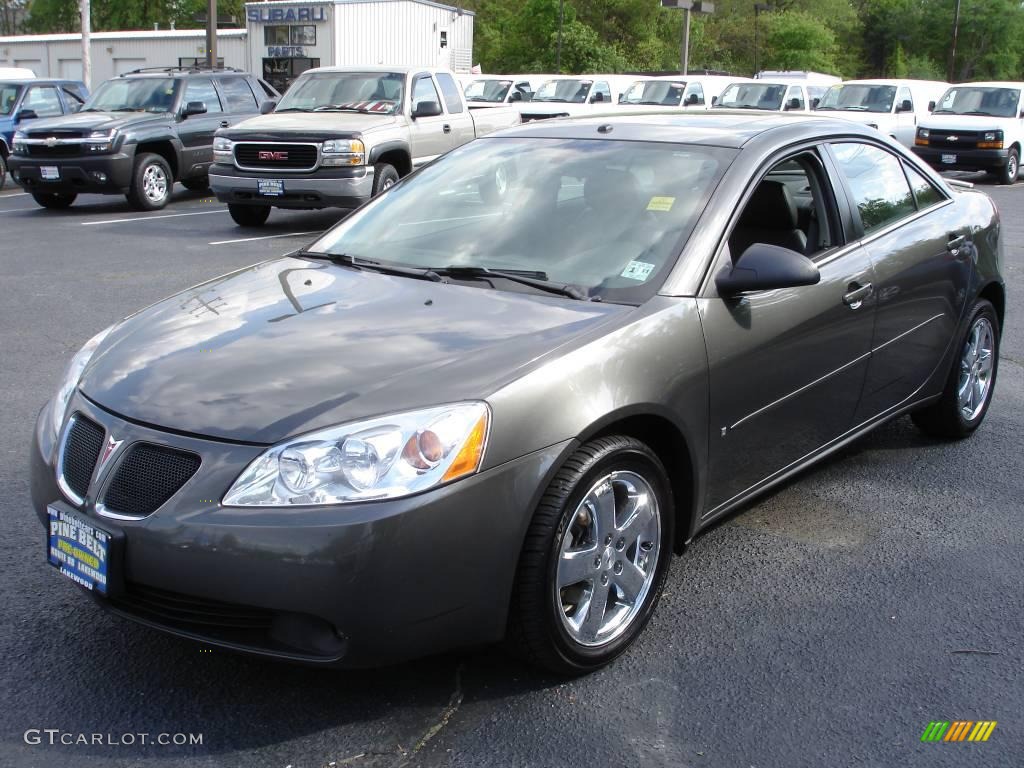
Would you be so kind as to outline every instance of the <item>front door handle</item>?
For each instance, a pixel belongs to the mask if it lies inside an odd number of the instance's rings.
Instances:
[[[450,134],[452,129],[451,128],[450,124],[444,124],[443,127],[443,132],[446,134]]]
[[[854,282],[848,286],[848,292],[843,297],[843,303],[855,311],[862,306],[864,300],[871,294],[873,287],[871,283],[861,284]]]
[[[966,241],[966,235],[958,235],[955,233],[949,233],[950,238],[947,242],[946,246],[948,251],[955,256],[959,254],[959,249]]]
[[[220,127],[225,128],[229,127],[230,123],[226,120],[222,120],[220,123]]]

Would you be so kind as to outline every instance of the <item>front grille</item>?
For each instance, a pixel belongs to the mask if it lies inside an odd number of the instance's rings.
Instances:
[[[231,604],[178,593],[134,583],[127,583],[123,594],[111,600],[116,606],[133,614],[161,624],[167,624],[185,629],[204,630],[216,629],[233,630],[268,631],[274,619],[274,612],[261,608]]]
[[[61,144],[51,147],[43,145],[33,144],[27,145],[29,157],[51,158],[79,156],[83,153],[82,144]]]
[[[61,459],[61,471],[67,487],[79,497],[84,498],[88,490],[94,469],[103,445],[104,431],[102,427],[76,412],[72,418],[66,437]]]
[[[929,145],[934,148],[955,150],[958,149],[971,149],[976,148],[979,138],[979,134],[974,131],[965,131],[939,130],[931,129],[929,135]],[[949,141],[950,136],[956,136],[955,141]]]
[[[200,458],[192,453],[144,443],[140,443],[131,447],[114,472],[113,478],[105,494],[103,505],[106,510],[121,514],[141,517],[151,514],[163,504],[193,476],[200,466]]]
[[[314,144],[238,143],[234,148],[236,165],[241,168],[272,169],[294,171],[312,170],[316,167],[318,156],[318,147]],[[261,158],[261,153],[270,153],[265,155]]]

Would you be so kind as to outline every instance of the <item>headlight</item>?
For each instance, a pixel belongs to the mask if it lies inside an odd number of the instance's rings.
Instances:
[[[983,132],[981,139],[977,144],[978,148],[991,149],[1003,149],[1003,143],[1004,135],[1002,130]]]
[[[322,158],[321,164],[327,167],[350,166],[359,166],[365,163],[365,147],[362,141],[357,139],[346,139],[344,140],[330,140],[323,142],[321,150]]]
[[[915,139],[915,145],[922,146],[928,146],[930,143],[930,130],[926,128],[918,128]]]
[[[407,412],[331,428],[283,442],[267,450],[246,468],[228,491],[223,503],[229,506],[290,506],[338,504],[405,497],[475,473],[481,465],[489,428],[489,409],[483,402],[470,402]]]
[[[65,371],[59,389],[51,401],[50,416],[51,433],[56,437],[63,422],[67,407],[85,368],[97,348],[107,336],[115,326],[113,325],[93,336],[72,358]]]
[[[116,129],[105,131],[93,131],[84,140],[85,145],[90,152],[105,152],[109,151],[113,148],[117,133]]]
[[[23,131],[16,131],[12,140],[12,151],[17,154],[27,154],[27,146],[24,142],[26,135]]]
[[[918,137],[926,139],[930,137],[930,130],[926,128],[919,128],[917,133]]]
[[[213,150],[214,162],[218,162],[230,164],[232,160],[234,141],[223,137],[214,137]]]

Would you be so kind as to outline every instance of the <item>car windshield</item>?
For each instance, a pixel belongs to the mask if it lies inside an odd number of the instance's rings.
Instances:
[[[584,79],[564,79],[562,80],[550,80],[541,85],[533,97],[532,101],[576,103],[586,103],[593,81]]]
[[[728,86],[722,94],[715,106],[722,108],[766,110],[777,111],[781,109],[787,86],[779,84],[758,84],[735,83]]]
[[[541,138],[486,138],[467,144],[419,171],[327,232],[310,250],[389,264],[432,269],[460,281],[458,270],[508,270],[579,289],[581,297],[638,305],[659,289],[736,150],[681,144]],[[533,291],[532,287],[495,277],[466,283],[503,290]]]
[[[21,85],[0,83],[0,115],[6,116],[11,114],[17,102],[22,87]]]
[[[467,85],[465,91],[466,101],[475,102],[502,103],[505,99],[512,84],[512,80],[476,80]]]
[[[821,99],[817,109],[828,111],[855,111],[879,113],[886,113],[891,112],[896,92],[896,86],[885,85],[857,84],[833,85]]]
[[[947,113],[966,115],[983,115],[999,117],[1016,117],[1020,95],[1020,89],[996,87],[953,87],[946,91],[933,111],[934,114]]]
[[[635,81],[624,93],[620,100],[621,104],[671,106],[679,106],[682,102],[682,98],[687,84],[682,81],[652,80]]]
[[[397,72],[376,72],[370,73],[348,72],[319,72],[303,75],[293,84],[281,100],[276,111],[300,111],[304,112],[321,111],[356,112],[384,114],[394,114],[400,110],[404,91],[405,75]]]
[[[91,96],[84,106],[82,111],[135,111],[160,113],[173,111],[180,82],[177,78],[161,77],[148,77],[144,78],[118,78],[104,82]]]

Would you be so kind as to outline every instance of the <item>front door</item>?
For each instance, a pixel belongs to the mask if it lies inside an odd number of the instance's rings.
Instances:
[[[873,328],[874,302],[870,287],[875,279],[869,254],[857,243],[845,243],[837,196],[817,150],[809,150],[775,164],[760,181],[733,224],[727,247],[715,266],[716,273],[753,243],[765,243],[806,253],[818,267],[821,278],[816,285],[756,292],[732,298],[718,297],[712,281],[699,303],[709,358],[710,394],[709,474],[706,502],[708,515],[774,477],[850,430],[868,366]]]
[[[210,78],[188,78],[181,102],[182,111],[189,103],[200,102],[206,106],[206,113],[186,117],[179,124],[178,133],[183,146],[183,166],[179,171],[180,178],[204,173],[213,160],[212,147],[214,134],[219,128],[228,124],[219,95]]]
[[[443,154],[452,147],[452,129],[448,115],[444,113],[438,116],[420,117],[411,120],[410,134],[414,168],[424,164]],[[444,102],[439,94],[432,77],[429,73],[422,73],[414,77],[410,107],[411,113],[422,103],[433,102],[443,107]]]

